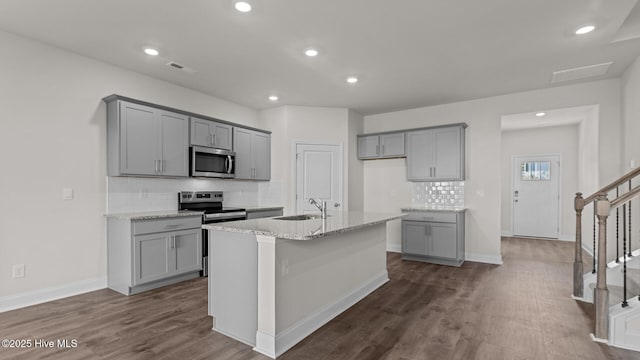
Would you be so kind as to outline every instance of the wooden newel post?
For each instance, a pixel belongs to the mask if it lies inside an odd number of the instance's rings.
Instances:
[[[584,200],[582,197],[582,193],[578,192],[574,200],[574,206],[576,213],[576,227],[575,250],[573,273],[573,296],[579,298],[583,298],[583,275],[582,250],[582,236],[581,234],[582,224],[581,220],[582,216],[582,211],[584,207]]]
[[[595,293],[595,308],[596,312],[595,337],[601,339],[608,339],[609,323],[608,325],[609,301],[609,297],[606,279],[607,260],[606,253],[606,224],[610,211],[611,206],[605,195],[597,201],[597,213],[599,229],[598,238],[597,265],[597,277]]]

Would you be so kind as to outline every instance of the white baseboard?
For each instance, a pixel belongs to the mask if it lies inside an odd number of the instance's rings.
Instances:
[[[274,337],[274,336],[258,331],[256,335],[256,344],[254,350],[272,358],[278,357],[309,335],[352,306],[381,286],[389,281],[388,274],[386,270],[366,284],[346,295],[337,301],[302,319],[288,328],[282,331]]]
[[[509,230],[502,230],[501,232],[501,236],[504,237],[513,237],[513,232]]]
[[[485,263],[501,265],[503,264],[502,257],[501,255],[484,254],[480,254],[467,252],[465,254],[465,261],[467,261]]]
[[[593,249],[589,247],[589,245],[583,242],[582,245],[582,249],[585,251],[592,257],[594,256],[593,251]]]
[[[11,295],[0,297],[0,313],[21,308],[46,302],[68,297],[106,288],[107,286],[107,277],[98,278],[83,280],[59,286],[52,287]]]
[[[575,242],[575,234],[560,234],[558,240],[563,241],[571,242]]]
[[[388,252],[401,253],[401,245],[399,244],[387,244],[387,246],[386,251]]]

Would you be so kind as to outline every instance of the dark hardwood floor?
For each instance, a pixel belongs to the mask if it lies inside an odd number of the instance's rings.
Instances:
[[[500,266],[469,262],[457,268],[401,260],[399,254],[388,254],[389,282],[285,353],[280,359],[400,359],[640,359],[640,353],[623,350],[592,342],[589,335],[593,327],[593,306],[571,300],[573,243],[556,241],[504,238],[501,242],[504,264]],[[169,287],[127,297],[107,289],[0,314],[0,339],[30,339],[33,347],[22,349],[0,348],[0,359],[236,359],[240,360],[267,359],[247,346],[211,330],[211,319],[207,316],[206,279],[196,279]],[[77,340],[77,348],[34,348],[36,339],[47,340]]]

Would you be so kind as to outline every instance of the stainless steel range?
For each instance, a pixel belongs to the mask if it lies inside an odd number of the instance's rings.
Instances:
[[[223,207],[223,192],[219,191],[183,191],[178,193],[178,198],[179,210],[203,211],[202,223],[205,224],[246,219],[246,210],[241,208],[227,207]],[[203,229],[202,238],[203,270],[201,276],[208,276],[208,232]]]

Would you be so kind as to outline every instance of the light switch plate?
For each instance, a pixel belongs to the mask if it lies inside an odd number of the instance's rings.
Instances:
[[[72,188],[64,188],[63,191],[63,200],[72,200],[74,197],[74,193]]]

